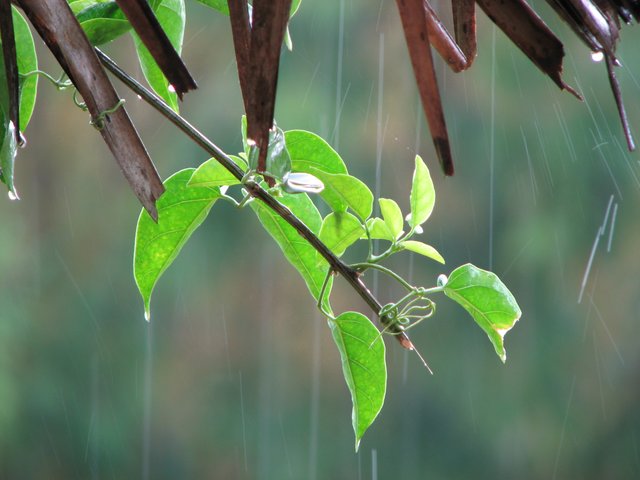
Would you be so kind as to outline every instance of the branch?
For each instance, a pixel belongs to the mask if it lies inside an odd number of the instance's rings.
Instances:
[[[343,276],[346,280],[374,312],[378,317],[382,306],[361,279],[358,271],[343,262],[301,221],[285,206],[279,202],[256,182],[245,182],[244,186],[250,195],[260,200],[275,212],[291,226],[320,253],[330,266],[330,270]],[[233,176],[242,181],[245,174],[225,153],[185,119],[175,112],[160,98],[122,70],[117,64],[96,47],[96,52],[100,60],[105,67],[109,71],[146,102],[177,127],[210,155],[223,165]],[[400,331],[396,336],[403,347],[411,350],[415,348],[406,333]]]

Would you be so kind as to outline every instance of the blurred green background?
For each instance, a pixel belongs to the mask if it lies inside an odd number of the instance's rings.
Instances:
[[[29,144],[18,156],[17,183],[22,201],[0,203],[0,479],[359,478],[640,478],[640,357],[639,156],[626,150],[604,68],[540,0],[534,6],[566,44],[565,79],[585,94],[584,104],[557,89],[479,12],[479,55],[472,70],[455,76],[438,60],[438,71],[457,168],[454,178],[441,176],[424,122],[394,1],[350,0],[325,2],[305,0],[291,26],[295,50],[283,54],[276,116],[282,129],[305,128],[324,136],[340,151],[351,169],[382,196],[395,198],[406,212],[414,153],[425,156],[437,186],[437,206],[423,236],[447,258],[447,267],[406,254],[392,264],[417,282],[430,287],[438,276],[467,261],[496,272],[515,294],[524,315],[506,338],[508,361],[502,366],[485,335],[461,309],[440,297],[436,317],[412,330],[412,337],[436,373],[430,377],[417,358],[388,337],[389,383],[385,408],[354,454],[348,391],[342,378],[337,350],[305,287],[251,214],[219,203],[154,291],[152,323],[146,323],[131,271],[134,230],[140,207],[85,113],[73,106],[70,95],[41,80],[34,119],[26,133]],[[230,154],[239,150],[241,104],[227,19],[189,0],[184,57],[201,88],[185,97],[181,112]],[[163,178],[179,169],[203,162],[204,154],[116,82]],[[633,129],[640,140],[639,28],[623,29],[618,72]],[[140,78],[129,37],[114,42],[107,51]],[[345,283],[336,282],[334,304],[368,312]],[[368,278],[383,303],[398,296],[397,288],[381,279]],[[611,200],[609,221],[595,251],[582,298],[578,301],[589,257]],[[60,71],[42,47],[40,63],[53,74]],[[448,1],[438,8],[450,22]]]

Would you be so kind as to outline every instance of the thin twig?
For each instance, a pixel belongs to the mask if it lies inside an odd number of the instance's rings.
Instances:
[[[374,312],[378,316],[382,306],[362,281],[358,271],[341,261],[310,229],[287,208],[255,182],[247,182],[243,185],[250,195],[260,200],[270,208],[296,230],[328,262],[331,270],[342,275],[352,287]],[[177,127],[210,155],[223,165],[231,174],[239,180],[243,179],[244,173],[225,153],[185,119],[173,110],[160,98],[129,75],[104,53],[96,48],[97,55],[105,67],[109,71],[146,102]],[[403,333],[397,337],[403,347],[410,349],[414,348],[407,335]]]

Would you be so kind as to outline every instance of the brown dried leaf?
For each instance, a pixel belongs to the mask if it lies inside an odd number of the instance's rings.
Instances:
[[[562,60],[564,56],[564,49],[562,43],[524,0],[477,0],[478,4],[498,27],[529,57],[531,61],[554,81],[561,89],[565,89],[580,99],[582,98],[575,90],[564,82],[561,77],[562,69]]]
[[[116,0],[116,2],[127,18],[135,31],[147,48],[168,81],[174,88],[180,100],[186,92],[197,88],[196,83],[179,55],[176,51],[162,28],[149,4],[146,0]]]
[[[446,125],[429,42],[429,32],[423,0],[396,0],[399,11],[412,64],[426,117],[437,154],[445,175],[453,175],[454,169]]]
[[[245,112],[249,110],[248,100],[250,95],[249,88],[249,60],[250,28],[247,2],[244,0],[228,0],[231,28],[238,72],[238,76],[245,109]]]
[[[258,144],[259,152],[258,171],[265,171],[269,136],[269,131],[273,123],[280,54],[290,10],[292,0],[254,0],[253,7],[249,57],[249,94],[247,114],[247,136]]]
[[[459,0],[452,2],[452,7],[454,26],[455,37],[457,42],[467,59],[468,64],[467,69],[472,63],[476,56],[477,50],[476,29],[475,0]]]

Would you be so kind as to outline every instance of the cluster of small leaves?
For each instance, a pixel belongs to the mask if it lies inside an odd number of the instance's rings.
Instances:
[[[264,228],[278,244],[285,257],[303,278],[311,294],[327,317],[332,334],[341,356],[344,376],[352,397],[353,407],[352,417],[357,447],[364,433],[379,413],[385,398],[387,376],[384,345],[379,329],[361,312],[345,312],[334,317],[329,300],[333,280],[329,264],[286,220],[261,202],[252,200],[244,186],[249,182],[258,182],[269,188],[254,168],[255,148],[245,141],[245,150],[231,159],[245,172],[244,180],[239,180],[214,159],[209,159],[196,169],[184,169],[165,181],[166,192],[158,202],[158,222],[154,223],[145,211],[141,211],[136,235],[134,274],[144,301],[146,318],[150,319],[150,300],[156,282],[208,214],[216,201],[221,199],[237,206],[250,205]],[[350,174],[342,158],[319,136],[303,130],[282,131],[276,127],[271,136],[267,158],[267,174],[278,181],[269,191],[340,258],[358,240],[369,242],[369,254],[365,261],[351,265],[363,272],[368,268],[383,268],[379,262],[403,250],[415,252],[440,263],[445,261],[434,247],[413,238],[422,232],[422,226],[430,217],[435,204],[435,192],[428,168],[420,157],[416,157],[410,196],[410,213],[405,217],[395,200],[382,198],[378,200],[382,217],[372,217],[374,197],[366,184]],[[495,275],[470,265],[465,265],[453,271],[448,278],[442,274],[436,287],[428,289],[414,287],[401,280],[414,299],[422,300],[428,294],[441,292],[464,307],[487,334],[501,359],[505,360],[503,337],[519,318],[520,311],[512,295]],[[323,183],[324,189],[316,196],[330,208],[330,212],[323,217],[309,194],[303,192],[287,193],[286,178],[292,175],[306,175]],[[381,321],[385,328],[394,327],[397,332],[414,325],[396,317],[392,325],[388,319]],[[401,310],[412,313],[414,308],[432,313],[436,304],[427,299],[426,307],[407,307]],[[385,240],[388,246],[381,254],[373,252],[373,240]],[[389,306],[398,311],[403,300]],[[406,318],[415,318],[407,312]]]

